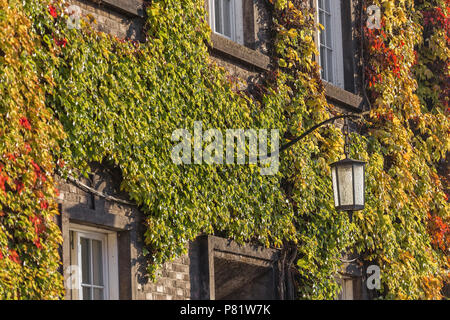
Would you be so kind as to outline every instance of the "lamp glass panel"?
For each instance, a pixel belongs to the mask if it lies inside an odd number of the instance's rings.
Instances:
[[[334,201],[336,207],[339,206],[338,195],[337,181],[335,180],[337,179],[336,174],[336,167],[332,167],[331,169],[332,175],[332,183],[333,187]]]
[[[355,182],[354,180],[355,188],[355,205],[364,205],[364,165],[360,164],[355,164],[354,167],[354,176]]]
[[[339,192],[340,202],[339,200],[341,206],[349,205],[353,205],[353,182],[352,165],[342,165],[337,167],[337,175],[339,187]]]

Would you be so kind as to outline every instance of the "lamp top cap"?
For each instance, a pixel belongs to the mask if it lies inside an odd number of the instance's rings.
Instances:
[[[356,160],[348,158],[332,163],[330,166],[344,165],[348,165],[357,164],[364,165],[367,163],[364,161]]]

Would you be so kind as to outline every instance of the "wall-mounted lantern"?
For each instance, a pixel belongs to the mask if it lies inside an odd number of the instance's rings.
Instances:
[[[347,158],[345,159],[331,164],[332,180],[335,206],[337,210],[352,211],[360,210],[364,209],[365,203],[364,191],[365,187],[364,179],[365,169],[365,162]]]
[[[345,143],[344,147],[345,159],[331,164],[332,182],[335,206],[337,210],[348,211],[351,220],[351,212],[364,209],[365,205],[365,162],[351,159],[349,157],[349,143],[348,118],[360,118],[368,112],[358,114],[349,114],[336,116],[328,119],[312,127],[299,136],[282,146],[279,150],[279,153],[287,149],[317,129],[327,124],[339,119],[345,119],[343,131],[345,138]]]
[[[364,209],[365,203],[365,162],[351,159],[348,157],[349,153],[348,128],[347,118],[345,118],[344,130],[345,140],[344,152],[345,154],[345,159],[331,164],[332,182],[335,206],[337,210],[348,211],[355,211]]]

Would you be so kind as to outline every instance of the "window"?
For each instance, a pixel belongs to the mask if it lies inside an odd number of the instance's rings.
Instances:
[[[81,298],[84,300],[101,300],[105,299],[105,288],[106,284],[105,273],[106,261],[104,260],[105,252],[105,243],[106,241],[105,236],[92,234],[78,233],[79,260],[81,267],[81,288],[82,294]]]
[[[117,240],[116,233],[105,230],[95,228],[76,225],[71,225],[70,230],[70,242],[71,247],[70,258],[73,273],[71,275],[74,279],[69,280],[76,283],[71,289],[72,299],[81,300],[95,300],[118,299],[118,272],[117,249]]]
[[[343,56],[342,36],[341,15],[341,10],[340,1],[334,0],[318,0],[318,11],[319,23],[325,28],[320,31],[320,57],[321,75],[322,79],[332,84],[342,88],[344,87]]]
[[[210,18],[210,24],[214,32],[231,40],[239,43],[243,45],[243,27],[242,4],[242,0],[209,0]]]
[[[354,280],[351,278],[344,278],[340,280],[341,284],[341,290],[338,297],[338,300],[354,300],[354,293],[353,295],[354,287]]]

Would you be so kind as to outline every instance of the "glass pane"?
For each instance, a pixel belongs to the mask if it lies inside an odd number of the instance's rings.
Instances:
[[[355,204],[358,205],[364,205],[364,166],[362,165],[354,165],[354,169],[355,189]]]
[[[102,246],[102,242],[98,240],[92,240],[92,255],[93,283],[94,285],[98,285],[102,286],[103,284],[103,267]]]
[[[333,188],[334,198],[335,206],[337,206],[339,205],[338,200],[337,184],[336,179],[336,167],[334,167],[331,169],[332,173],[332,180]]]
[[[325,30],[324,30],[326,34],[326,46],[330,48],[332,47],[332,38],[331,40],[332,35],[332,31],[333,31],[331,27],[331,16],[327,14],[325,17],[326,17],[326,21]]]
[[[321,45],[325,45],[325,32],[326,32],[325,30],[321,30],[320,33],[320,43]],[[319,23],[324,26],[324,14],[325,13],[321,12],[319,14]]]
[[[329,82],[333,82],[333,60],[332,62],[333,56],[333,52],[329,49],[327,49],[327,64],[326,62],[327,67],[327,71],[328,75],[327,80]]]
[[[320,9],[324,9],[324,6],[323,1],[325,0],[319,0],[318,3],[318,5]]]
[[[338,181],[339,187],[340,205],[353,205],[353,190],[352,171],[352,167],[353,166],[350,165],[346,166],[342,166],[338,167]]]
[[[222,5],[221,0],[216,0],[214,1],[215,27],[215,31],[218,33],[223,33],[222,29],[222,9],[221,5]]]
[[[90,274],[91,272],[90,265],[91,267],[90,255],[91,257],[90,248],[90,240],[85,238],[80,238],[81,253],[82,283],[87,284],[91,284]]]
[[[325,6],[325,10],[328,12],[330,12],[330,0],[324,0]]]
[[[326,51],[325,47],[321,46],[320,49],[320,59],[321,71],[321,75],[322,79],[326,80],[326,74],[327,76],[326,69],[327,71],[326,64]]]
[[[223,21],[224,31],[224,35],[231,38],[232,15],[231,12],[231,0],[223,0]]]
[[[82,287],[83,293],[83,300],[92,300],[91,293],[91,288],[89,287]]]
[[[104,289],[102,288],[94,288],[93,291],[94,295],[93,300],[103,300],[104,298],[104,294],[103,296]]]

